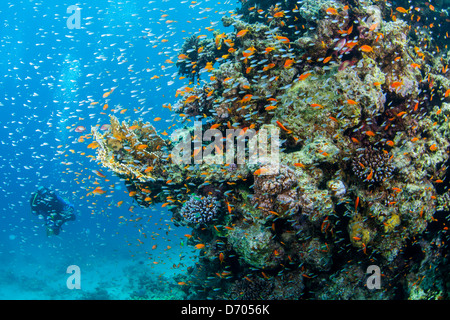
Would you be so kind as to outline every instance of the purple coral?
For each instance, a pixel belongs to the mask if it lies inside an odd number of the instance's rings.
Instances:
[[[206,224],[213,220],[217,214],[219,209],[219,203],[216,198],[216,197],[208,195],[209,196],[204,197],[192,194],[188,200],[184,203],[181,209],[180,213],[188,223],[191,223],[196,225],[201,224]]]

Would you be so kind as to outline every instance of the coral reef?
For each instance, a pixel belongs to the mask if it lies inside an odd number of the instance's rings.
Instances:
[[[243,137],[250,129],[261,135],[267,128],[277,128],[281,139],[279,163],[269,163],[268,156],[260,158],[258,163],[191,163],[198,153],[214,146],[208,141],[192,149],[188,164],[175,164],[171,153],[181,143],[162,138],[150,124],[136,121],[130,125],[111,117],[111,129],[103,133],[92,130],[98,145],[97,158],[101,164],[125,179],[131,194],[142,206],[161,201],[170,206],[175,223],[192,225],[192,235],[187,242],[199,249],[199,262],[189,275],[189,286],[183,289],[190,298],[277,299],[281,298],[352,299],[372,299],[449,297],[444,279],[434,285],[422,280],[427,269],[420,264],[441,266],[447,249],[435,258],[436,249],[430,243],[447,243],[445,225],[437,231],[428,232],[437,222],[435,216],[450,207],[446,177],[450,144],[450,72],[448,68],[448,37],[432,30],[449,28],[447,12],[421,7],[413,13],[401,2],[393,9],[387,3],[368,1],[324,1],[295,2],[243,1],[239,12],[244,14],[223,17],[223,25],[235,27],[230,33],[214,33],[214,39],[187,38],[178,62],[179,71],[198,83],[180,88],[173,109],[185,122],[204,119],[203,129],[214,129],[223,139],[229,129]],[[381,290],[370,291],[364,286],[367,279],[363,264],[377,265],[389,279]],[[420,268],[407,263],[415,256],[414,243],[420,241],[428,253],[417,262]],[[216,144],[215,156],[225,154],[230,147],[219,148]],[[187,135],[201,137],[192,130]]]

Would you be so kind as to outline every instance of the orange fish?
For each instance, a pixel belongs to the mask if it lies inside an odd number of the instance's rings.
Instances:
[[[306,79],[307,78],[312,74],[310,73],[305,73],[301,75],[300,75],[298,79],[299,80],[301,81]]]
[[[326,9],[326,13],[330,15],[337,15],[338,13],[336,9],[332,7],[328,7],[330,8]]]
[[[106,176],[104,174],[97,170],[93,170],[94,173],[98,176],[102,178],[106,178]]]
[[[351,137],[351,140],[355,143],[359,144],[361,142],[359,140],[353,137]]]
[[[261,169],[257,169],[254,173],[255,177],[256,176],[263,174],[269,170],[266,168],[259,168]]]
[[[198,99],[198,96],[196,95],[192,95],[190,96],[186,99],[184,103],[185,105],[193,102]]]
[[[328,63],[331,59],[332,57],[333,56],[330,56],[326,57],[323,61],[324,64]]]
[[[251,94],[247,94],[239,101],[242,103],[250,101],[253,95]]]
[[[287,37],[281,36],[277,36],[275,37],[283,43],[289,43],[290,41]]]
[[[294,63],[294,60],[292,59],[287,59],[284,64],[284,68],[289,69],[287,68],[291,68]]]
[[[364,52],[369,52],[373,51],[373,48],[372,47],[367,45],[364,45],[360,47],[360,50]]]
[[[351,48],[352,48],[358,44],[358,41],[348,41],[345,45],[346,47]]]
[[[149,145],[141,144],[136,147],[138,150],[143,150],[149,147],[147,146]]]
[[[271,63],[267,65],[263,68],[263,71],[266,71],[274,67],[275,67],[275,63]]]
[[[329,116],[329,119],[337,123],[339,123],[339,120],[336,118],[332,116]]]
[[[243,56],[246,58],[251,57],[249,56],[253,55],[256,50],[254,47],[250,47],[248,48],[243,52]]]
[[[232,213],[232,208],[229,203],[230,202],[226,202],[227,204],[227,209],[230,214]]]
[[[95,141],[91,143],[87,146],[87,148],[94,149],[98,147],[100,145]]]
[[[402,7],[398,7],[395,9],[399,12],[404,13],[408,13],[409,11]]]
[[[370,172],[366,178],[367,181],[372,180],[373,176],[373,170],[371,167]]]
[[[403,80],[402,82],[396,81],[392,83],[391,86],[393,88],[397,88],[401,86],[402,84],[403,86]]]
[[[378,24],[379,23],[375,23],[373,24],[369,27],[369,31],[373,31],[377,28]]]
[[[275,18],[279,18],[284,16],[284,12],[282,11],[280,11],[278,12],[273,15]]]
[[[348,29],[346,33],[349,35],[352,33],[353,29],[353,23]]]
[[[275,48],[273,47],[268,47],[266,48],[264,53],[266,54],[270,53],[270,52],[275,50]]]
[[[372,131],[365,131],[365,134],[371,137],[374,137],[375,135],[376,134]]]
[[[248,29],[244,29],[240,31],[236,34],[236,37],[239,37],[237,38],[245,36],[249,30]]]
[[[92,192],[92,194],[97,195],[101,195],[106,193],[107,192],[102,189],[100,188],[102,187],[99,187],[95,188]]]
[[[113,88],[112,90],[104,93],[102,97],[105,98],[107,98],[114,90]]]
[[[351,99],[347,99],[346,102],[351,105],[355,105],[358,103],[356,101]]]
[[[281,122],[277,121],[276,120],[276,124],[282,129],[288,133],[290,133],[293,131],[288,130]]]
[[[202,249],[206,246],[203,244],[198,244],[194,246],[196,247],[194,248],[198,249]]]

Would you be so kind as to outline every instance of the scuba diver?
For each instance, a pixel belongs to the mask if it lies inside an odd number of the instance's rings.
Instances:
[[[39,187],[37,191],[32,194],[30,201],[31,209],[33,214],[38,216],[40,219],[44,219],[47,231],[47,236],[52,235],[58,235],[64,222],[75,220],[74,205],[66,201],[54,192],[54,191],[44,187]]]

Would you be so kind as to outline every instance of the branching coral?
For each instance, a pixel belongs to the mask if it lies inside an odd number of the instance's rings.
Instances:
[[[97,158],[101,164],[119,175],[130,176],[142,182],[155,180],[155,172],[161,173],[162,165],[167,156],[162,150],[166,146],[166,142],[159,136],[154,128],[151,124],[138,121],[133,122],[131,126],[123,121],[121,125],[118,119],[111,115],[111,126],[109,130],[102,134],[95,126],[92,131],[94,138],[98,143]]]

